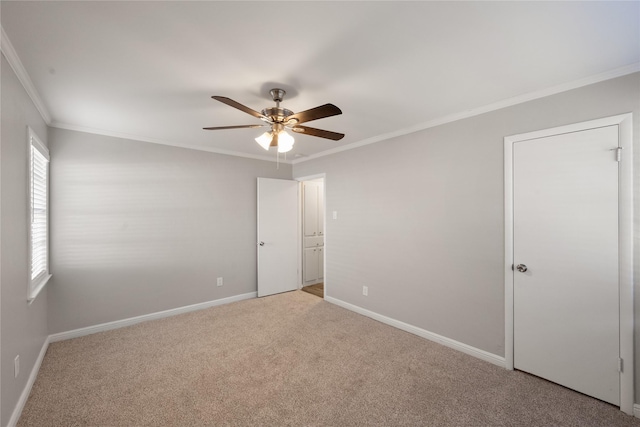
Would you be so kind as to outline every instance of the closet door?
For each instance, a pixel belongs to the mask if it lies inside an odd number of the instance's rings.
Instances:
[[[514,367],[616,405],[620,405],[620,340],[618,231],[619,223],[619,163],[616,159],[619,131],[618,126],[608,126],[517,142],[513,147],[514,277]]]
[[[305,284],[311,284],[317,281],[319,277],[318,249],[318,248],[304,248],[304,280]]]
[[[317,236],[319,231],[318,228],[318,187],[317,183],[305,182],[303,187],[304,219],[304,237],[310,237]]]

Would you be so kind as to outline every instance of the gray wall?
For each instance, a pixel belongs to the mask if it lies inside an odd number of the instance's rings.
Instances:
[[[627,76],[529,102],[329,156],[294,164],[294,178],[326,173],[327,240],[325,281],[329,296],[453,339],[500,356],[504,356],[504,290],[503,137],[628,112],[634,112],[635,195],[640,187],[640,143],[640,72]],[[640,203],[635,199],[636,287],[640,247],[638,241]],[[640,380],[640,351],[636,352],[637,376]],[[362,296],[362,284],[369,286],[369,297]],[[338,220],[330,219],[333,210],[338,211]]]
[[[256,177],[291,178],[291,165],[281,164],[278,171],[275,163],[52,128],[49,135],[51,150],[52,280],[49,286],[49,333],[55,333],[256,291]],[[224,276],[224,285],[216,288],[216,279]]]
[[[31,127],[46,145],[48,128],[5,58],[1,56],[1,91],[0,180],[0,232],[1,236],[0,281],[1,368],[0,372],[1,388],[1,426],[7,424],[25,386],[47,336],[47,298],[48,284],[31,305],[27,305],[27,289],[29,277],[28,253],[29,165],[29,146],[27,126]],[[16,355],[20,355],[20,375],[15,379],[13,361]]]

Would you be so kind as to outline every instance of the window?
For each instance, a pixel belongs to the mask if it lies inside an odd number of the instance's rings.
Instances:
[[[29,128],[30,154],[30,178],[29,182],[30,194],[30,218],[29,241],[30,267],[28,301],[34,300],[51,276],[49,272],[49,241],[48,212],[49,164],[49,155],[47,147],[39,140],[33,130]]]

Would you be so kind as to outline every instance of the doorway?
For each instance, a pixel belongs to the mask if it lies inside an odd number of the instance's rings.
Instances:
[[[505,359],[507,368],[523,370],[616,405],[629,414],[633,414],[633,311],[632,288],[632,165],[631,114],[597,120],[505,138]]]
[[[325,195],[324,176],[318,177],[301,179],[301,199],[300,203],[301,215],[301,289],[306,292],[324,298],[325,292],[324,280],[325,248]]]

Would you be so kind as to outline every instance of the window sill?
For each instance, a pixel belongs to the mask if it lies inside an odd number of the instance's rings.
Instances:
[[[47,283],[52,276],[51,274],[45,274],[33,281],[32,284],[32,290],[28,296],[28,304],[32,303]]]

